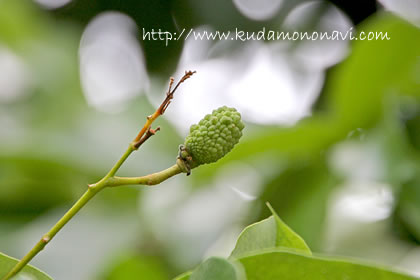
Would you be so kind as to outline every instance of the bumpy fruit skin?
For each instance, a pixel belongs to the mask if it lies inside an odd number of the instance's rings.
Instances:
[[[241,120],[241,114],[234,109],[224,106],[215,110],[210,114],[206,115],[199,123],[191,126],[190,129],[190,134],[185,138],[184,148],[192,158],[191,169],[202,164],[215,162],[231,151],[234,145],[238,143],[241,136],[244,125]]]

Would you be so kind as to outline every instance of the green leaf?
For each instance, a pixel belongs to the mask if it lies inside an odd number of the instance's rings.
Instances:
[[[216,257],[211,257],[197,267],[191,275],[189,279],[194,280],[232,280],[243,279],[240,277],[240,273],[234,264],[227,260],[222,258]]]
[[[394,280],[417,279],[417,278],[391,271],[378,267],[365,265],[345,260],[339,260],[328,258],[304,255],[288,252],[271,251],[249,256],[239,259],[245,270],[248,280],[302,280],[337,280],[341,279],[350,280],[360,280],[364,279],[369,280],[373,279],[378,280]]]
[[[18,279],[33,280],[52,280],[52,278],[43,272],[36,268],[30,265],[26,265],[25,268],[13,279],[20,280]],[[0,253],[0,278],[1,278],[7,274],[19,260],[16,259],[8,256],[4,254]]]
[[[264,249],[281,248],[285,248],[311,255],[311,252],[304,240],[291,229],[282,221],[268,202],[267,205],[272,212],[272,216],[262,221],[249,226],[240,234],[236,245],[231,255],[234,257],[238,257],[256,251]]]

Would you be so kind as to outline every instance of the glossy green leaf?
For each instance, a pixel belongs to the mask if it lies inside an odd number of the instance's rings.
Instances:
[[[413,277],[374,266],[370,266],[357,263],[350,261],[304,255],[288,252],[271,251],[249,256],[239,259],[245,270],[248,280],[344,280],[369,280],[373,279],[378,280],[398,280],[419,279]]]
[[[52,280],[52,278],[43,272],[36,268],[30,265],[28,265],[13,279],[20,280],[18,279],[27,280]],[[17,259],[8,256],[4,254],[0,253],[0,278],[7,274],[18,261]]]
[[[233,263],[225,259],[217,257],[211,257],[198,266],[191,275],[189,279],[194,280],[237,280],[241,279],[240,274]]]
[[[264,220],[249,226],[240,234],[236,245],[231,255],[234,257],[238,257],[256,251],[264,249],[283,248],[308,254],[312,254],[304,240],[291,229],[282,221],[271,206],[267,204],[272,213],[272,216]]]

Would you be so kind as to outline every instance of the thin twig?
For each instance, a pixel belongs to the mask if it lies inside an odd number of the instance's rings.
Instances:
[[[170,102],[174,93],[180,84],[193,75],[196,72],[187,71],[172,91],[172,86],[174,82],[173,78],[170,79],[169,88],[165,99],[153,115],[148,116],[145,124],[137,136],[129,146],[125,152],[106,175],[101,180],[94,184],[89,184],[88,189],[76,203],[72,207],[38,242],[1,280],[7,280],[13,277],[27,265],[53,238],[84,206],[91,199],[99,192],[106,187],[114,187],[118,185],[137,184],[141,184],[152,185],[157,184],[179,173],[184,172],[178,163],[167,169],[160,172],[141,177],[123,178],[114,176],[121,166],[133,151],[137,150],[142,144],[157,132],[161,128],[152,129],[151,125],[155,119],[164,113]]]
[[[182,83],[193,75],[197,71],[186,71],[184,75],[178,82],[174,88],[172,90],[172,86],[174,82],[173,78],[170,79],[169,87],[168,91],[164,100],[158,108],[152,115],[148,116],[145,124],[132,143],[134,144],[139,142],[140,140],[147,131],[148,129],[155,119],[164,114],[172,99],[175,92],[180,85]]]
[[[160,127],[155,128],[157,129],[152,129],[150,126],[149,128],[145,135],[137,142],[133,144],[134,148],[137,149],[152,136],[156,134],[156,132],[160,130]]]

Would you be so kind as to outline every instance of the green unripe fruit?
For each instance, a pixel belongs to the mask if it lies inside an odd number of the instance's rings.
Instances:
[[[231,151],[234,145],[238,143],[241,136],[244,125],[241,120],[241,114],[234,109],[224,106],[215,110],[210,114],[206,115],[199,123],[191,126],[190,129],[190,134],[186,137],[183,149],[187,152],[190,158],[184,157],[189,163],[191,168],[193,168],[199,165],[215,162]]]

